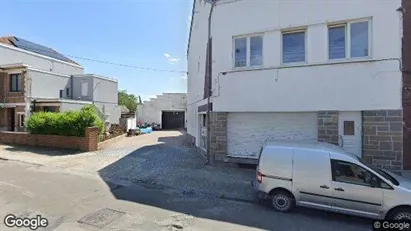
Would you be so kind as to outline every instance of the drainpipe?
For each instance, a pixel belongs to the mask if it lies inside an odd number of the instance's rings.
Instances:
[[[73,81],[73,75],[71,75],[70,78],[70,99],[74,99],[73,93],[74,93],[73,87],[74,83],[73,84],[74,79]]]
[[[207,159],[206,164],[214,163],[214,154],[212,159],[211,156],[210,148],[211,142],[211,138],[210,131],[211,133],[210,124],[211,126],[210,119],[211,109],[210,104],[210,100],[212,92],[212,81],[211,77],[212,75],[211,71],[212,59],[211,55],[212,53],[212,45],[210,42],[212,37],[211,34],[211,22],[213,10],[215,6],[216,0],[210,0],[212,1],[208,19],[208,51],[207,49],[208,54],[208,58],[207,63],[208,61],[207,72],[208,83],[207,86]]]

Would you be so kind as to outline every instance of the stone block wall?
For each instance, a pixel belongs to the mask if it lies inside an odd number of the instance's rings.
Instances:
[[[363,127],[363,157],[364,161],[377,167],[394,171],[400,173],[403,168],[403,133],[402,110],[386,110],[382,111],[365,111],[362,113]]]
[[[339,142],[338,137],[339,139],[338,132],[338,112],[336,111],[321,111],[317,113],[318,127],[318,140],[324,142],[332,143],[333,144],[338,145]]]
[[[226,157],[227,153],[227,113],[225,112],[211,112],[210,115],[210,151],[212,155],[214,155],[216,160],[222,160]]]

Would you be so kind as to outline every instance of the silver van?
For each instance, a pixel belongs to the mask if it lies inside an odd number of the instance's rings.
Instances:
[[[364,163],[361,159],[337,146],[331,144],[320,142],[278,141],[267,141],[261,149],[256,174],[256,181],[251,183],[261,199],[270,200],[272,207],[276,210],[282,212],[288,212],[295,206],[306,207],[377,219],[411,220],[411,182],[389,171],[375,168]]]

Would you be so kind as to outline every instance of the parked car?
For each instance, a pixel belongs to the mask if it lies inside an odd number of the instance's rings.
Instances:
[[[251,183],[261,199],[268,200],[274,209],[281,212],[288,212],[295,206],[299,206],[377,219],[411,220],[411,182],[404,178],[389,171],[373,167],[366,164],[356,155],[346,152],[341,148],[331,144],[320,142],[274,141],[267,141],[260,150],[256,175],[256,180]]]

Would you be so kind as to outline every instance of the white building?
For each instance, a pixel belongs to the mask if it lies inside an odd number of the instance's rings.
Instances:
[[[100,111],[100,117],[108,122],[119,124],[120,110],[118,106],[118,81],[100,76],[85,74],[82,66],[51,48],[20,38],[13,36],[7,37],[0,37],[0,131],[6,130],[13,131],[17,131],[24,130],[24,122],[30,115],[33,107],[41,111],[63,111],[80,109],[83,105],[94,104]],[[34,107],[34,100],[36,103]]]
[[[178,129],[186,127],[186,120],[187,98],[187,93],[164,93],[162,94],[143,102],[144,104],[138,105],[137,112],[137,120],[143,123],[153,123],[160,124],[163,129]]]
[[[211,17],[211,50],[212,70],[211,75],[212,89],[211,104],[212,110],[210,135],[211,139],[210,150],[219,158],[223,157],[232,161],[255,161],[261,146],[266,139],[321,140],[337,144],[376,165],[388,167],[397,171],[402,170],[402,79],[401,62],[403,13],[400,8],[401,0],[378,1],[362,0],[351,1],[333,0],[310,1],[290,0],[251,1],[245,0],[217,0],[214,4]],[[207,99],[204,97],[208,32],[208,22],[212,0],[195,0],[188,49],[188,132],[195,137],[196,145],[205,148]]]

